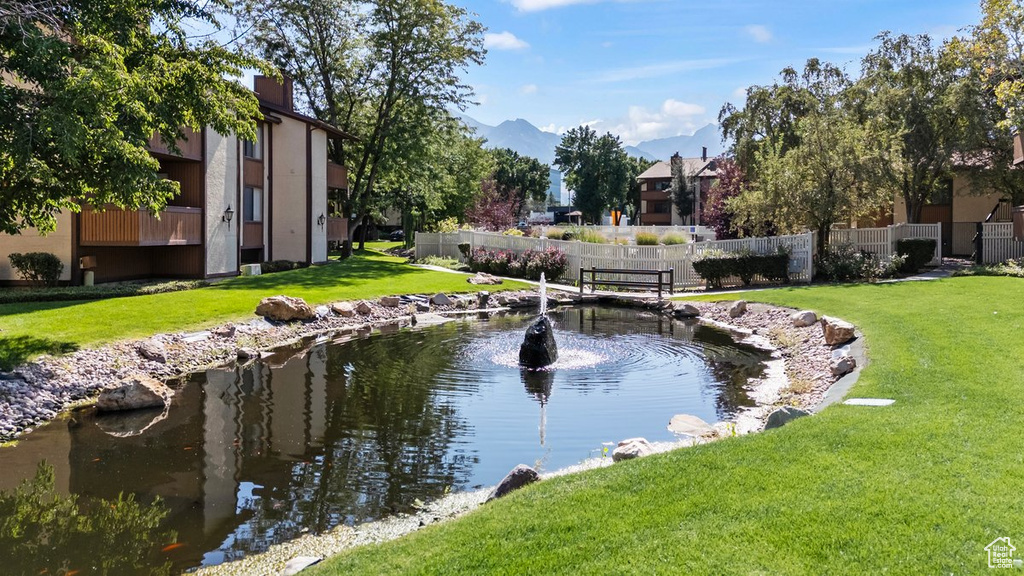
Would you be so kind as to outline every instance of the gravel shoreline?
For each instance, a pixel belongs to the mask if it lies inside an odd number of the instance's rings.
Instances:
[[[56,417],[60,412],[84,403],[100,391],[126,377],[140,372],[161,380],[173,380],[201,370],[236,363],[240,348],[265,352],[310,339],[360,334],[385,325],[408,325],[417,317],[430,321],[437,318],[412,314],[423,297],[405,297],[398,307],[383,306],[378,301],[367,301],[369,313],[347,317],[336,315],[326,306],[318,307],[316,320],[298,323],[273,323],[260,318],[242,324],[226,324],[206,331],[157,335],[147,339],[122,342],[58,357],[44,357],[0,375],[0,442],[9,441]],[[760,431],[769,413],[780,405],[814,408],[837,378],[831,371],[832,348],[826,344],[820,324],[802,328],[794,327],[790,315],[793,310],[752,303],[744,314],[733,319],[728,312],[730,302],[688,302],[700,310],[700,321],[732,332],[737,340],[772,352],[763,377],[748,384],[748,392],[758,404],[737,415],[734,423],[719,423],[720,437]],[[320,535],[308,535],[270,547],[266,552],[198,571],[202,575],[279,574],[289,560],[298,556],[327,557],[355,546],[394,539],[425,526],[458,517],[482,505],[490,489],[452,494],[426,505],[415,514],[399,515],[354,527],[342,525]],[[490,296],[489,304],[509,308],[537,306],[540,298],[535,291],[500,292]],[[452,295],[453,305],[430,307],[430,314],[478,311],[478,294]],[[644,307],[670,314],[673,308],[650,302],[605,298],[584,300],[584,305],[598,300],[604,304]],[[541,475],[546,478],[613,464],[610,457],[590,459],[574,466]],[[657,453],[712,441],[718,438],[699,438],[653,444]],[[154,344],[164,352],[164,361],[145,359],[138,350],[143,343]],[[573,302],[568,298],[548,304]]]

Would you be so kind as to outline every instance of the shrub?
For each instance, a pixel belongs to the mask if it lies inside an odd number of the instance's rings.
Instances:
[[[64,266],[59,257],[51,253],[43,252],[32,252],[24,254],[11,252],[9,259],[11,265],[23,279],[34,285],[52,287],[56,285],[63,271]]]
[[[759,276],[769,282],[789,283],[789,252],[783,249],[773,254],[758,254],[747,251],[731,253],[707,252],[693,262],[694,271],[707,283],[708,288],[721,288],[724,279],[737,276],[745,286],[750,285],[755,278]]]
[[[934,256],[936,248],[936,241],[933,239],[899,239],[896,244],[896,253],[906,257],[903,266],[900,270],[905,273],[915,273],[921,269],[924,265],[931,261]]]
[[[516,228],[510,228],[506,230],[501,234],[508,236],[517,236],[521,237],[524,236],[524,232]]]
[[[456,232],[459,228],[458,218],[454,217],[450,217],[440,220],[435,226],[433,231],[440,233],[451,233]]]
[[[546,230],[545,234],[546,238],[553,240],[565,240],[566,230],[559,227],[551,227]]]
[[[458,271],[470,271],[470,266],[455,259],[437,256],[428,256],[423,258],[418,259],[416,263],[427,265],[436,266]]]
[[[522,277],[534,280],[538,280],[543,271],[546,278],[552,280],[564,274],[568,264],[568,260],[565,254],[556,248],[552,247],[542,250],[528,250],[520,254],[510,251],[490,251],[484,248],[478,248],[472,251],[469,261],[470,270],[474,272],[483,272],[496,275]]]
[[[612,241],[613,244],[618,245],[629,245],[630,243],[629,239],[626,237],[615,237]]]
[[[599,244],[608,244],[608,238],[592,228],[581,226],[573,226],[566,231],[564,239],[569,240],[579,240],[577,241]]]
[[[1019,259],[1011,259],[999,264],[983,265],[976,265],[966,269],[956,270],[951,274],[954,276],[1006,276],[1011,277],[1024,278],[1024,258]]]
[[[844,244],[830,245],[824,253],[817,256],[816,265],[816,274],[818,278],[831,281],[850,281],[855,280],[889,278],[895,275],[905,263],[905,257],[897,254],[887,258],[880,257],[868,252],[858,250],[853,244]]]
[[[471,254],[470,255],[471,244],[467,242],[463,242],[458,244],[457,246],[460,252],[464,258],[469,259]]]
[[[155,283],[128,282],[104,284],[93,286],[71,286],[52,288],[45,288],[0,291],[0,304],[30,302],[42,302],[88,300],[94,300],[163,293],[187,290],[208,286],[208,282],[199,280],[175,281]]]
[[[660,239],[660,243],[666,245],[675,245],[686,244],[687,240],[684,235],[679,233],[670,232],[663,235]]]
[[[659,242],[659,238],[657,234],[650,232],[638,232],[635,236],[636,245],[640,246],[644,246],[657,245]]]
[[[270,274],[279,272],[305,268],[309,266],[309,263],[304,262],[285,260],[275,260],[261,263],[261,274]]]

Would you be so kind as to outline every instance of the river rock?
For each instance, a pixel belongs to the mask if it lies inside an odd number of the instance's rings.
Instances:
[[[134,375],[120,381],[115,387],[106,389],[101,392],[97,400],[96,407],[99,412],[106,412],[158,407],[164,407],[170,400],[174,393],[171,389],[161,382],[145,375]]]
[[[355,307],[349,302],[336,302],[331,305],[331,309],[336,315],[344,317],[351,317],[355,315]]]
[[[398,307],[401,303],[401,299],[397,296],[385,296],[380,298],[379,302],[381,306],[392,308]]]
[[[372,313],[373,309],[368,303],[364,301],[360,301],[355,307],[356,312],[361,315],[368,315]]]
[[[649,455],[654,453],[654,447],[644,438],[633,438],[620,441],[614,450],[612,456],[613,462],[618,462],[624,460],[632,459]]]
[[[672,417],[667,428],[674,433],[687,435],[697,437],[716,433],[714,427],[696,416],[685,414],[679,414]]]
[[[743,300],[738,300],[729,306],[728,313],[731,318],[736,318],[742,315],[746,312],[747,308],[747,302]]]
[[[260,357],[260,353],[256,350],[251,348],[243,347],[236,350],[236,358],[240,360],[248,360],[258,358]]]
[[[764,429],[767,430],[781,427],[791,421],[801,417],[810,415],[810,412],[801,409],[788,406],[784,406],[772,412],[767,419]]]
[[[677,318],[694,318],[700,316],[700,310],[691,304],[679,302],[674,303],[673,316]]]
[[[428,303],[421,302],[417,302],[413,305],[415,312],[420,313],[429,312],[431,308]]]
[[[431,303],[438,306],[450,306],[454,304],[454,303],[448,296],[443,293],[438,293],[431,298]]]
[[[805,327],[812,326],[819,321],[815,312],[807,310],[794,312],[790,317],[794,327]]]
[[[503,496],[514,490],[540,480],[539,474],[532,468],[524,464],[520,464],[515,467],[495,488],[487,498],[487,502]]]
[[[823,316],[821,320],[824,336],[827,345],[834,346],[843,344],[853,339],[855,335],[855,329],[854,325],[848,322],[827,316]]]
[[[498,285],[503,283],[502,279],[486,273],[479,272],[474,276],[467,278],[467,282],[476,285]]]
[[[286,322],[296,320],[308,320],[315,317],[315,311],[302,299],[280,295],[265,298],[260,302],[256,310],[256,314],[275,321]]]
[[[485,309],[488,307],[490,296],[490,292],[486,291],[480,291],[477,295],[477,307],[480,309]]]
[[[831,371],[834,376],[842,376],[853,371],[856,366],[856,361],[853,357],[846,355],[831,359],[830,367]]]
[[[154,340],[146,340],[138,344],[136,348],[139,355],[148,360],[162,364],[166,362],[166,350],[162,342]]]
[[[140,435],[159,422],[167,418],[169,411],[165,408],[162,412],[155,409],[114,412],[106,413],[96,419],[96,424],[98,428],[108,435],[119,438],[126,438]]]

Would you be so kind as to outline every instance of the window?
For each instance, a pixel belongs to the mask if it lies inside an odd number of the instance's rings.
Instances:
[[[261,222],[263,213],[262,208],[263,204],[262,199],[262,189],[246,186],[243,191],[243,222]]]
[[[243,142],[243,153],[244,157],[252,159],[262,159],[262,133],[263,127],[260,123],[257,127],[256,132],[257,136],[255,141],[245,140]]]
[[[653,205],[652,213],[659,214],[667,214],[671,212],[672,202],[654,202]]]
[[[663,191],[671,189],[671,182],[666,182],[662,181],[664,182],[659,182],[655,183],[655,190],[659,191]]]

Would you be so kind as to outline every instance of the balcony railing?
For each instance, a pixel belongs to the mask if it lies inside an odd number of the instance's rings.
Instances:
[[[347,170],[345,166],[329,162],[327,164],[327,187],[334,189],[348,189],[348,179]]]
[[[202,244],[202,208],[167,206],[158,219],[145,210],[128,210],[110,209],[102,212],[86,209],[82,210],[80,231],[81,246],[169,246],[198,245]]]
[[[327,240],[336,242],[347,241],[348,239],[348,219],[341,217],[330,217],[327,221]]]
[[[263,222],[244,222],[242,232],[242,249],[254,249],[263,248],[264,244],[263,231]]]

